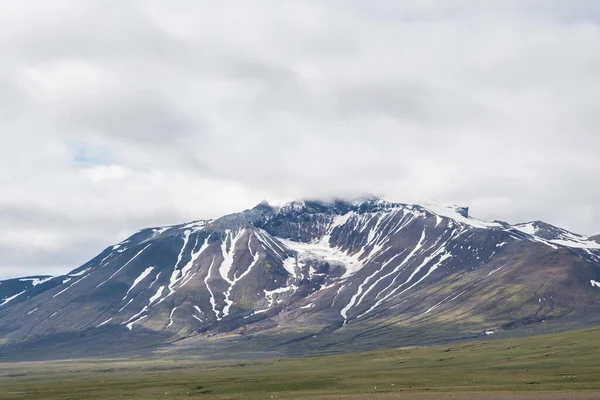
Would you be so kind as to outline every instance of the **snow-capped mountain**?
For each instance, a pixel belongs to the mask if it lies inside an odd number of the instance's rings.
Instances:
[[[410,205],[370,198],[353,201],[297,201],[276,208],[264,202],[252,209],[215,219],[174,226],[144,229],[119,244],[107,248],[96,257],[63,277],[27,277],[0,282],[0,344],[0,351],[13,356],[24,346],[52,349],[69,349],[67,355],[111,353],[122,351],[121,343],[152,347],[168,343],[185,351],[216,352],[234,349],[311,353],[454,340],[545,323],[554,327],[600,322],[600,243],[539,221],[514,225],[498,222],[489,223],[468,216],[468,208]]]

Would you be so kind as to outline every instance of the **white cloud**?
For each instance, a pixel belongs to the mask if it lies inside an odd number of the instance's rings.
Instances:
[[[119,165],[100,165],[91,167],[82,170],[92,182],[99,182],[109,180],[118,180],[126,177],[129,175],[129,171],[125,168]]]
[[[469,205],[475,215],[488,219],[520,220],[543,219],[581,233],[600,233],[600,170],[597,105],[600,101],[600,6],[595,1],[383,1],[369,2],[347,1],[172,2],[148,1],[94,1],[56,0],[9,4],[0,16],[0,212],[0,276],[23,270],[66,270],[81,264],[107,245],[144,226],[173,223],[219,215],[251,206],[264,198],[280,201],[292,198],[377,193],[398,201],[436,200]]]

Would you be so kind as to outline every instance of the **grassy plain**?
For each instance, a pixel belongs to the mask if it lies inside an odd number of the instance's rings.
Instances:
[[[325,357],[247,361],[207,362],[192,358],[173,359],[168,356],[140,359],[99,359],[44,362],[0,363],[0,399],[296,399],[538,399],[600,399],[600,327],[549,335],[497,340],[483,339],[453,345],[399,349]]]

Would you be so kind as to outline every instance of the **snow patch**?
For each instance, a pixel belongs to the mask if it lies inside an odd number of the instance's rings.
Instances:
[[[192,317],[199,321],[199,322],[203,322],[203,320],[197,316],[192,314]]]
[[[151,273],[154,268],[155,267],[151,266],[147,268],[134,280],[134,281],[132,285],[127,292],[125,297],[123,299],[133,290],[135,286],[139,283]]]
[[[534,223],[529,222],[531,223],[524,223],[511,226],[521,232],[531,235],[535,235],[538,229],[537,228],[534,224]]]
[[[498,223],[492,223],[480,220],[470,217],[465,217],[457,211],[457,207],[453,206],[448,206],[437,203],[429,203],[421,206],[431,213],[440,216],[448,218],[466,225],[468,225],[476,228],[485,229],[497,227],[501,227],[502,225]]]
[[[107,279],[95,287],[98,288],[111,279],[127,266],[133,261],[147,249],[152,244],[149,244],[143,248],[121,267]]]
[[[83,275],[91,269],[91,268],[92,267],[88,268],[76,273],[71,273],[66,276],[73,277],[77,277]]]
[[[27,281],[31,281],[31,283],[34,287],[38,285],[48,281],[54,278],[55,277],[49,276],[51,277],[43,278],[23,278],[18,280],[23,282]],[[84,271],[80,274],[80,275],[86,272],[88,270]],[[71,276],[76,276],[74,275],[68,275]]]
[[[164,286],[160,286],[157,291],[149,300],[149,305],[153,305],[151,304],[160,298],[165,287]]]
[[[166,227],[156,228],[152,230],[153,234],[153,236],[158,236],[170,229],[172,228],[169,226]]]
[[[192,229],[193,233],[200,231],[209,224],[213,220],[201,220],[197,221],[194,221],[185,225],[180,228],[182,229]]]
[[[147,318],[147,316],[143,316],[131,322],[126,325],[127,329],[131,331],[133,327],[134,324],[138,322],[143,320],[143,319]]]
[[[28,290],[23,290],[23,291],[12,296],[4,299],[4,300],[0,305],[1,306],[2,306],[8,303],[13,300],[27,291]]]
[[[295,278],[299,276],[296,270],[297,263],[295,257],[290,257],[286,259],[285,259],[283,263],[283,266],[288,273]]]
[[[340,250],[330,246],[329,241],[329,236],[326,235],[318,242],[307,243],[297,242],[286,239],[278,238],[284,245],[295,251],[298,255],[298,260],[316,260],[314,259],[325,261],[331,264],[336,264],[344,266],[346,271],[342,277],[342,279],[348,278],[360,270],[363,266],[356,256],[351,256]]]
[[[69,289],[76,284],[80,282],[89,276],[91,275],[85,275],[85,276],[74,282],[66,288],[54,295],[53,298],[55,298]]]
[[[117,313],[121,312],[121,311],[129,305],[133,300],[133,299],[134,298],[130,299],[128,303],[127,303],[122,307],[119,309]]]
[[[223,260],[219,268],[219,272],[222,278],[227,282],[231,284],[231,279],[229,278],[229,274],[233,265],[234,260],[237,241],[241,238],[245,230],[241,229],[236,236],[231,235],[230,231],[227,231],[227,235],[225,239],[222,243],[221,248]],[[230,238],[230,245],[228,250],[227,248],[227,242]]]
[[[600,249],[600,244],[596,242],[592,241],[582,240],[583,241],[567,240],[557,239],[555,240],[550,240],[550,242],[558,245],[572,248],[587,249]]]
[[[236,278],[234,274],[233,280],[228,277],[232,267],[236,249],[235,246],[242,236],[245,230],[241,230],[234,239],[231,235],[231,241],[229,251],[226,251],[226,241],[224,241],[221,248],[224,259],[219,270],[222,278],[230,285],[225,293],[225,298],[224,300],[226,304],[223,309],[222,312],[223,317],[228,316],[230,308],[234,302],[230,300],[231,292],[235,285],[249,273],[259,260],[259,255],[258,251],[253,254],[251,249],[250,242],[252,238],[252,234],[248,236],[248,240],[247,247],[250,254],[253,258],[253,260],[243,273]]]
[[[98,328],[110,322],[113,318],[112,317],[108,319],[101,323],[102,324],[97,325],[97,329]]]
[[[173,319],[174,312],[176,311],[178,307],[174,307],[170,313],[169,318],[169,325],[168,323],[167,328],[169,328],[173,323],[174,322]]]
[[[210,302],[211,306],[216,318],[219,322],[221,319],[219,315],[219,312],[216,307],[216,300],[213,292],[208,283],[208,281],[211,276],[214,263],[215,259],[214,255],[210,265],[206,276],[204,280],[205,285],[210,295]]]
[[[267,310],[271,308],[275,302],[275,295],[291,291],[295,292],[297,290],[297,286],[293,285],[289,286],[275,289],[270,291],[266,290],[264,290],[265,296],[269,304]]]

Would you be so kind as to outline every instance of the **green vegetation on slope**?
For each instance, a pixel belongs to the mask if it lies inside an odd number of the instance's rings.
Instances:
[[[569,398],[595,398],[600,392],[599,343],[600,327],[551,335],[501,340],[479,340],[455,345],[405,349],[313,358],[230,362],[226,363],[204,362],[192,359],[178,360],[97,360],[0,364],[0,399],[182,399],[190,397],[204,399],[306,399],[339,398],[362,399],[421,398],[489,398],[500,399],[520,397],[529,398],[536,392],[545,392],[541,398],[563,399],[557,392],[572,391]]]

